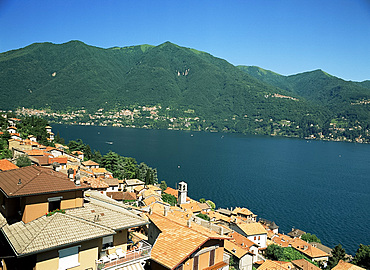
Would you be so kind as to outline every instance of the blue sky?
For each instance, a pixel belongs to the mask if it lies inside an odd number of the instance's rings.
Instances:
[[[117,46],[122,47],[143,44],[158,45],[166,41],[207,52],[217,57],[225,59],[235,65],[256,65],[284,75],[289,75],[316,69],[321,69],[335,76],[348,80],[361,81],[370,79],[370,0],[200,0],[100,0],[54,0],[50,1],[18,0],[0,0],[0,52],[21,48],[36,42],[63,43],[72,40],[79,40],[94,46],[106,48]]]

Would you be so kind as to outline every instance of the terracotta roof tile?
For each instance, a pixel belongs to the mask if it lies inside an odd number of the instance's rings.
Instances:
[[[305,270],[320,270],[320,268],[311,263],[304,259],[299,259],[301,260],[295,260],[290,262],[292,263],[300,268],[300,269]]]
[[[164,193],[172,195],[176,197],[177,199],[178,197],[178,191],[170,187],[167,187],[167,189],[163,191]]]
[[[345,262],[342,260],[340,260],[338,264],[333,268],[331,269],[334,270],[364,270],[366,269],[352,264],[350,263]]]
[[[291,246],[308,256],[309,258],[313,258],[326,257],[330,255],[327,253],[315,247],[303,240],[299,238],[294,238],[294,239],[290,241]]]
[[[3,160],[0,160],[0,171],[5,171],[19,168],[19,167],[9,161],[5,159],[1,159]]]
[[[276,261],[266,260],[262,265],[258,267],[258,270],[290,270],[293,268],[293,264],[289,262]]]
[[[249,236],[254,235],[266,234],[267,236],[267,232],[266,229],[259,223],[253,222],[249,223],[241,222],[236,224],[245,234]]]
[[[0,172],[0,189],[9,197],[30,195],[33,194],[38,194],[72,190],[77,190],[86,189],[88,186],[81,184],[81,186],[76,186],[72,181],[68,179],[66,175],[59,172],[54,171],[48,168],[33,166],[29,166],[27,167],[19,168],[19,169]]]
[[[172,269],[186,259],[196,250],[210,239],[224,239],[224,238],[214,233],[215,237],[201,233],[191,227],[196,224],[192,223],[190,228],[179,223],[175,222],[173,218],[170,219],[166,217],[154,213],[148,216],[151,221],[161,232],[156,240],[151,252],[151,259],[171,269]]]
[[[87,166],[99,166],[99,164],[91,160],[87,160],[89,161],[82,162],[82,165]]]
[[[123,200],[136,200],[137,198],[135,193],[133,192],[123,192]]]

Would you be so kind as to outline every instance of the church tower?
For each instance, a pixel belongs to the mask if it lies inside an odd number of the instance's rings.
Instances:
[[[182,181],[182,182],[179,183],[178,188],[178,204],[183,204],[188,202],[186,200],[187,196],[187,183],[186,183]]]

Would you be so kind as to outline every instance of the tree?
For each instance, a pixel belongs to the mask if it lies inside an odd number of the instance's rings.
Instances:
[[[321,240],[314,234],[311,235],[310,233],[306,233],[302,235],[301,238],[303,240],[309,243],[312,242],[322,243],[321,242]]]
[[[266,248],[265,253],[266,258],[277,261],[278,260],[280,260],[283,256],[283,248],[277,245],[273,244],[271,245],[270,245]]]
[[[368,269],[370,269],[370,245],[366,245],[360,244],[360,245],[352,262],[353,263],[358,266]]]
[[[332,255],[333,256],[329,257],[327,268],[329,269],[331,269],[334,267],[338,264],[339,260],[344,260],[346,254],[344,249],[341,244],[339,244],[333,248],[332,251]]]
[[[214,210],[215,210],[216,206],[215,203],[210,200],[208,200],[205,202],[209,204],[207,205],[210,205],[211,209]]]
[[[175,206],[177,204],[177,200],[175,196],[171,195],[172,194],[163,193],[162,195],[162,199],[163,201],[168,203],[172,206]]]
[[[27,155],[23,155],[19,156],[16,160],[16,165],[19,167],[24,167],[29,166],[31,165],[31,161]]]
[[[196,216],[203,219],[207,221],[210,221],[210,217],[208,215],[201,213],[197,214]]]
[[[205,203],[207,201],[203,198],[202,198],[198,201],[201,203]]]
[[[167,189],[167,185],[165,181],[161,181],[160,186],[161,190],[163,191]]]

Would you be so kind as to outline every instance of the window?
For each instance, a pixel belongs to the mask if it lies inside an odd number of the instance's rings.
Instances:
[[[257,238],[258,237],[254,236],[254,240],[257,240]]]
[[[110,235],[112,236],[103,237],[102,242],[102,248],[103,250],[107,249],[111,247],[113,247],[113,235]]]
[[[53,198],[48,198],[49,206],[48,210],[49,212],[53,211],[57,209],[62,209],[60,208],[61,206],[61,201],[62,197],[51,197]]]
[[[215,249],[212,249],[210,252],[210,257],[209,266],[210,266],[214,265],[215,259]]]
[[[199,258],[199,256],[195,256],[193,262],[193,270],[198,270]]]
[[[258,240],[260,240],[260,236],[258,236]]]
[[[59,265],[58,270],[64,270],[75,267],[80,265],[79,262],[79,257],[78,250],[80,246],[74,246],[76,247],[72,247],[64,249],[58,251],[59,253]]]

